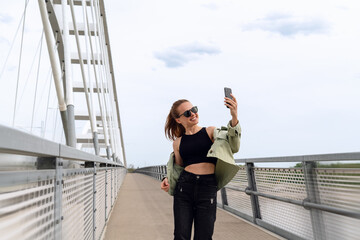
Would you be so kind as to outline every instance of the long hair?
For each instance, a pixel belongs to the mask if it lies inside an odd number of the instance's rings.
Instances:
[[[165,134],[167,138],[174,141],[175,139],[180,137],[185,133],[185,129],[181,124],[177,123],[175,119],[179,117],[179,112],[178,114],[177,109],[182,103],[186,102],[190,102],[188,100],[184,99],[180,99],[173,103],[173,104],[167,117],[165,125]]]

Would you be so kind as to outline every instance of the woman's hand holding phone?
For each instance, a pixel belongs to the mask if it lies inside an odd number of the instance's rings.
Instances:
[[[229,88],[224,88],[225,94],[225,101],[224,101],[226,106],[230,109],[230,113],[232,117],[231,124],[232,128],[233,127],[238,124],[237,111],[237,101],[235,97],[231,92],[231,89]]]

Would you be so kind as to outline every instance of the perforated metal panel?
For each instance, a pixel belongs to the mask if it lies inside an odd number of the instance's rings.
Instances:
[[[96,180],[96,224],[95,239],[99,239],[103,230],[105,226],[105,170],[99,170],[101,171],[97,171]]]
[[[1,239],[52,239],[54,238],[54,174],[49,174],[53,176],[46,180],[42,180],[35,182],[28,183],[12,186],[12,192],[2,192],[0,195],[0,233]],[[39,174],[39,179],[41,179],[41,171],[37,171]],[[22,174],[22,172],[15,172],[12,174]]]
[[[252,208],[250,198],[246,193],[240,191],[234,190],[227,188],[226,191],[228,203],[228,206],[232,208],[249,216],[252,216]],[[247,187],[248,183],[246,171],[247,170],[243,167],[242,166],[235,176],[231,181],[226,187],[230,187],[237,188],[243,190]]]
[[[114,205],[116,197],[116,168],[113,168],[112,171],[112,206]]]
[[[62,204],[63,216],[63,239],[92,239],[93,234],[92,223],[93,225],[92,219],[93,191],[93,169],[83,169],[75,171],[69,171],[66,173],[64,173],[63,182]]]
[[[296,200],[304,200],[307,196],[303,171],[302,169],[276,168],[254,168],[257,190],[259,192],[269,194],[280,197]],[[311,220],[309,211],[300,206],[265,198],[259,197],[259,201],[262,220],[306,239],[313,239],[313,233]]]
[[[111,177],[111,169],[108,169],[106,175],[107,180],[106,189],[107,187],[106,200],[107,204],[106,209],[106,217],[108,218],[111,208],[112,204],[111,193],[111,182],[112,184]]]
[[[327,205],[356,212],[360,212],[360,201],[359,197],[360,193],[360,169],[343,169],[337,168],[333,169],[323,168],[325,169],[318,168],[316,171],[316,181],[321,203]],[[326,235],[326,239],[360,239],[360,232],[359,228],[360,224],[360,220],[331,213],[323,212],[322,217],[324,224]]]
[[[222,204],[222,200],[221,193],[220,191],[217,191],[217,203],[221,205]]]
[[[316,169],[317,181],[318,188],[322,204],[325,204],[330,206],[339,207],[352,211],[359,211],[360,207],[359,193],[360,193],[360,169]]]
[[[254,168],[256,179],[257,191],[263,193],[267,193],[276,196],[297,200],[302,200],[307,197],[303,171],[302,169],[286,168]]]
[[[115,168],[113,170],[113,205],[115,202],[117,197],[118,183],[118,170],[119,169]]]
[[[300,206],[295,205],[266,198],[259,197],[259,201],[262,220],[270,224],[278,227],[306,239],[313,239],[313,233],[311,220],[309,211]]]
[[[326,233],[325,239],[334,240],[342,239],[343,240],[359,240],[360,238],[360,230],[359,228],[360,224],[360,220],[344,216],[340,216],[337,214],[330,213],[326,212],[323,212],[322,215],[324,221],[325,235]]]
[[[116,193],[116,197],[117,195],[119,190],[125,177],[127,170],[123,168],[117,168],[117,180]]]
[[[300,156],[272,158],[246,159],[237,160],[238,163],[246,162],[246,168],[242,167],[230,183],[225,186],[225,191],[217,191],[218,206],[248,220],[253,221],[257,224],[284,237],[291,239],[349,239],[360,240],[360,168],[347,169],[331,168],[317,168],[319,161],[333,161],[337,160],[358,161],[360,153],[345,153],[343,154],[335,154]],[[288,162],[302,162],[303,168],[254,168],[254,163],[263,162]],[[156,178],[165,172],[161,169],[167,166],[146,167],[135,171]],[[227,200],[227,204],[223,201],[222,196]]]
[[[108,212],[110,212],[112,205],[111,189],[117,192],[126,173],[126,169],[115,162],[109,162],[105,159],[70,148],[24,135],[26,139],[37,142],[40,147],[31,144],[22,149],[22,144],[1,145],[8,142],[2,138],[0,133],[0,160],[2,166],[8,166],[1,155],[4,149],[15,149],[20,146],[19,155],[15,155],[16,164],[9,163],[10,167],[0,168],[0,239],[19,239],[23,240],[44,239],[101,239],[106,222],[105,203],[108,203]],[[36,148],[35,156],[20,155],[28,152],[32,147]],[[105,164],[112,165],[114,170],[109,171],[105,178]],[[116,182],[112,180],[111,172],[116,172]],[[67,156],[71,159],[59,157],[58,154]],[[98,162],[91,162],[92,158]],[[105,188],[108,192],[105,197]],[[105,179],[109,181],[106,186]],[[95,169],[90,166],[96,165]],[[38,152],[39,157],[35,157]],[[9,158],[5,160],[13,160]]]

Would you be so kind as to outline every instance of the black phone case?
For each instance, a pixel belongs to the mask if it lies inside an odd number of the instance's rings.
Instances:
[[[231,100],[232,98],[230,94],[232,93],[232,92],[231,88],[224,88],[225,96],[226,97],[230,98]]]
[[[233,99],[230,94],[232,93],[232,92],[231,88],[227,88],[225,87],[224,89],[225,97],[232,99]],[[225,107],[230,108],[228,106]]]

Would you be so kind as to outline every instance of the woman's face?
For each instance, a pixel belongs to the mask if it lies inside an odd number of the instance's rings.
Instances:
[[[177,118],[176,121],[181,124],[185,127],[189,126],[193,126],[199,123],[199,117],[198,113],[194,113],[191,111],[190,111],[191,115],[188,117],[184,117],[186,116],[182,115],[184,112],[189,110],[194,106],[189,102],[185,102],[180,105],[179,106],[177,110],[179,116],[181,114],[180,118]]]

